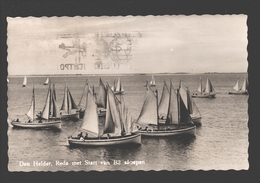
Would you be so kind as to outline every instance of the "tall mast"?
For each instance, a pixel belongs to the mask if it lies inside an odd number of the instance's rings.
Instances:
[[[157,128],[159,131],[159,118],[158,105],[158,90],[155,90],[156,97],[157,111]],[[148,83],[147,82],[147,84],[148,84]]]

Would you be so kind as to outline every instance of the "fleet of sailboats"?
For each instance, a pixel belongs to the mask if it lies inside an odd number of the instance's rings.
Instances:
[[[206,84],[204,89],[202,91],[202,81],[200,77],[200,84],[198,89],[196,90],[201,93],[194,93],[193,92],[192,97],[197,98],[214,98],[216,97],[216,93],[211,82],[207,77],[206,82]]]
[[[61,128],[61,120],[59,120],[55,117],[55,119],[51,118],[57,115],[53,113],[51,115],[52,117],[50,117],[50,116],[49,112],[51,111],[50,107],[51,103],[53,103],[55,108],[55,100],[51,100],[51,93],[49,88],[48,92],[47,97],[44,108],[43,113],[43,114],[41,117],[41,119],[36,119],[35,116],[35,99],[34,86],[33,89],[31,103],[30,107],[28,111],[25,115],[26,115],[28,119],[26,120],[22,120],[20,121],[19,119],[13,120],[12,119],[11,123],[14,127],[27,128]],[[53,111],[57,110],[56,109],[51,110]]]
[[[81,132],[79,136],[75,137],[69,137],[68,141],[70,145],[93,146],[107,146],[114,145],[137,144],[141,144],[141,134],[132,132],[131,125],[129,125],[124,114],[128,114],[124,110],[124,104],[119,101],[109,86],[107,86],[107,112],[104,126],[103,127],[103,131],[100,130],[99,125],[99,119],[97,111],[97,106],[95,98],[92,93],[90,87],[88,90],[86,100],[86,107],[83,119],[83,122],[80,128]],[[87,133],[84,135],[82,134]]]
[[[244,78],[244,80],[241,88],[239,88],[239,78],[238,78],[236,83],[234,87],[233,88],[234,90],[229,92],[229,94],[238,95],[248,95],[248,89],[247,91],[248,87],[248,82],[247,78]]]
[[[60,117],[63,119],[67,119],[78,120],[79,118],[79,114],[78,107],[75,102],[67,85],[65,84],[64,94],[63,101],[60,111]]]
[[[57,107],[55,85],[50,82],[48,77],[44,84],[49,86],[43,110],[35,116],[35,97],[34,86],[32,92],[32,96],[30,108],[26,114],[26,119],[17,119],[10,121],[14,127],[29,128],[61,128],[61,120],[68,119],[77,120],[82,117],[82,123],[79,129],[81,135],[75,136],[75,132],[68,140],[70,145],[93,146],[121,145],[126,144],[141,144],[141,136],[169,136],[190,135],[195,136],[196,131],[196,127],[201,125],[202,116],[193,98],[214,98],[216,93],[209,79],[207,78],[206,86],[202,90],[202,82],[200,78],[200,84],[196,94],[191,94],[189,88],[184,86],[182,80],[180,80],[178,89],[174,89],[172,81],[170,81],[170,89],[164,80],[162,94],[158,103],[158,90],[154,91],[150,88],[156,84],[152,75],[152,81],[146,84],[146,92],[143,105],[137,120],[133,121],[131,114],[125,103],[124,98],[122,95],[124,91],[119,76],[115,81],[113,86],[105,85],[100,77],[99,86],[97,93],[89,85],[86,81],[78,106],[75,102],[66,83],[65,84],[63,101],[60,111]],[[243,84],[239,89],[239,77],[234,87],[234,91],[230,91],[229,94],[240,95],[248,95],[248,81],[245,77]],[[23,88],[27,83],[27,77],[24,75]],[[105,118],[105,123],[100,121],[101,117]]]
[[[168,101],[167,113],[166,117],[159,120],[159,116],[163,113],[159,114],[158,99],[158,94],[157,90],[153,92],[147,83],[147,88],[144,103],[139,116],[137,120],[136,119],[136,124],[140,126],[139,131],[143,136],[165,136],[188,135],[195,135],[196,127],[192,121],[188,111],[183,102],[178,89],[175,91],[171,80],[170,83],[170,89]],[[164,97],[161,101],[166,99]],[[164,112],[166,115],[166,111]],[[161,104],[162,106],[162,101]]]

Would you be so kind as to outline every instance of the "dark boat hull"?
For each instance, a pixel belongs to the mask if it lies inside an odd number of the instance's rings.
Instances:
[[[239,92],[234,91],[230,91],[229,94],[232,95],[248,95],[248,92],[241,92],[237,91]]]
[[[201,117],[191,116],[192,120],[193,123],[197,126],[201,126],[202,125],[201,121],[202,117],[200,116]]]
[[[97,139],[99,138],[92,138],[94,139],[89,138],[84,140],[69,138],[68,141],[71,146],[114,146],[121,145],[136,144],[141,144],[141,134],[133,134],[129,136],[120,137],[116,138],[112,138],[106,139],[108,138],[103,138]]]
[[[194,98],[215,98],[216,96],[216,94],[215,93],[207,94],[209,93],[205,94],[207,93],[200,95],[202,94],[196,94],[198,95],[194,94],[191,96]]]
[[[196,130],[196,126],[189,126],[191,127],[187,127],[178,129],[162,130],[142,130],[138,131],[140,132],[142,136],[154,136],[158,137],[169,136],[175,136],[186,135],[190,135],[195,136]]]

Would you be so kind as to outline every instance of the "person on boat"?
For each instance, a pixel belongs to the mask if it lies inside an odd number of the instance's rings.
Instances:
[[[124,131],[122,131],[121,134],[122,137],[126,135],[126,132]]]
[[[84,139],[87,139],[88,137],[88,133],[86,131],[86,135],[85,133]]]
[[[19,118],[18,119],[17,117],[16,122],[19,122]]]
[[[41,121],[40,119],[38,123],[42,123],[42,119]]]
[[[28,123],[31,123],[31,120],[29,118]]]
[[[107,134],[107,138],[109,139],[111,137],[110,134]]]
[[[83,138],[82,132],[81,132],[76,136],[80,139],[82,136]]]

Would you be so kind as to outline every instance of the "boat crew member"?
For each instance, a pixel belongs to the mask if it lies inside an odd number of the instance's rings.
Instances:
[[[122,137],[126,135],[126,132],[124,131],[122,131],[121,134]]]
[[[28,123],[31,123],[31,120],[29,118]]]
[[[83,138],[82,132],[81,132],[76,136],[80,139],[82,136]]]
[[[42,123],[42,121],[40,119],[38,123]]]
[[[107,138],[109,139],[111,137],[110,134],[107,134]]]
[[[16,122],[19,122],[19,118],[18,119],[17,117]]]
[[[86,131],[86,135],[85,133],[84,139],[87,139],[88,137],[88,133]]]

